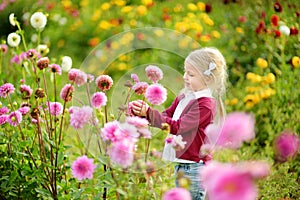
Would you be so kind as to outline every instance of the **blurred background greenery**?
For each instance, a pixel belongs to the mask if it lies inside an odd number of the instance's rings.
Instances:
[[[223,53],[227,61],[229,80],[225,99],[227,112],[238,111],[245,111],[253,113],[256,118],[256,130],[257,136],[255,140],[234,152],[222,152],[217,158],[224,161],[256,159],[267,159],[274,163],[274,169],[270,177],[260,184],[261,194],[261,199],[296,199],[300,197],[299,184],[299,155],[295,160],[279,165],[274,159],[273,142],[277,135],[287,129],[299,135],[300,129],[300,92],[299,88],[300,68],[299,64],[300,40],[299,28],[300,24],[300,6],[298,0],[281,1],[263,0],[255,0],[251,1],[241,0],[183,1],[179,0],[120,0],[104,1],[78,0],[74,1],[66,0],[59,1],[3,0],[0,6],[0,35],[1,43],[5,45],[8,34],[17,30],[8,20],[10,14],[14,13],[21,25],[30,48],[37,48],[37,32],[30,26],[29,17],[36,11],[47,13],[47,26],[41,33],[42,39],[40,44],[45,44],[51,49],[47,55],[54,62],[59,62],[62,56],[72,56],[74,68],[81,68],[87,57],[98,50],[108,50],[112,48],[122,48],[111,42],[110,38],[118,34],[135,29],[149,27],[157,27],[177,31],[192,39],[202,46],[215,46]],[[89,67],[87,72],[98,76],[103,70],[117,80],[137,67],[152,63],[158,63],[162,66],[170,66],[180,74],[182,70],[184,56],[164,51],[160,49],[140,49],[116,57],[111,63],[99,62],[97,66]],[[15,82],[20,80],[20,67],[10,62],[11,55],[2,55],[1,85],[5,82]],[[178,51],[197,48],[198,46],[188,46],[183,42],[178,42]],[[280,30],[280,26],[286,26],[290,29],[290,33],[286,34]],[[137,40],[147,40],[142,33],[136,34]],[[172,94],[164,106],[168,106],[172,99]],[[275,17],[279,19],[277,26],[274,21]],[[171,41],[166,40],[166,45]],[[17,53],[23,51],[19,49]]]

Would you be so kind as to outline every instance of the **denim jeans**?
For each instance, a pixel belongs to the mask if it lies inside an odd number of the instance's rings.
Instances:
[[[199,172],[204,165],[203,161],[199,163],[177,163],[175,166],[175,176],[177,177],[177,175],[179,171],[182,171],[184,175],[184,177],[188,178],[190,181],[190,187],[189,189],[193,200],[204,200],[205,198],[205,193],[206,193],[205,189],[201,186],[202,182],[202,178],[200,177]],[[176,187],[179,187],[178,180],[177,178],[176,179],[175,181]]]

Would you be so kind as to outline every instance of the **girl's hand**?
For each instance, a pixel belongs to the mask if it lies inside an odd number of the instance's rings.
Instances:
[[[134,115],[141,117],[146,117],[147,115],[147,111],[149,107],[149,105],[145,102],[141,100],[135,100],[137,101],[133,101],[131,105],[132,107],[132,111]]]

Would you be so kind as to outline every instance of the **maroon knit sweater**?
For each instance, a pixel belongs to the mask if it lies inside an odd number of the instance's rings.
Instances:
[[[198,162],[201,160],[205,162],[211,159],[210,156],[200,156],[200,149],[204,142],[206,136],[204,132],[205,128],[211,123],[212,123],[216,112],[216,104],[215,99],[207,97],[201,97],[197,99],[191,100],[184,109],[179,119],[177,120],[172,120],[172,117],[179,102],[183,95],[179,95],[181,96],[176,97],[171,106],[161,113],[158,111],[149,107],[147,111],[147,118],[152,126],[160,128],[162,127],[162,123],[167,123],[170,127],[170,133],[174,135],[182,135],[183,141],[187,142],[184,149],[176,152],[176,157],[182,159]]]

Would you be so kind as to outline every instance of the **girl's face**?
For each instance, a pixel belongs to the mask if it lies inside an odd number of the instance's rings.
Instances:
[[[201,71],[198,70],[190,64],[186,62],[185,61],[184,74],[183,78],[185,83],[185,88],[191,90],[195,92],[201,90],[206,89],[207,87],[205,83],[205,75],[202,74]]]

